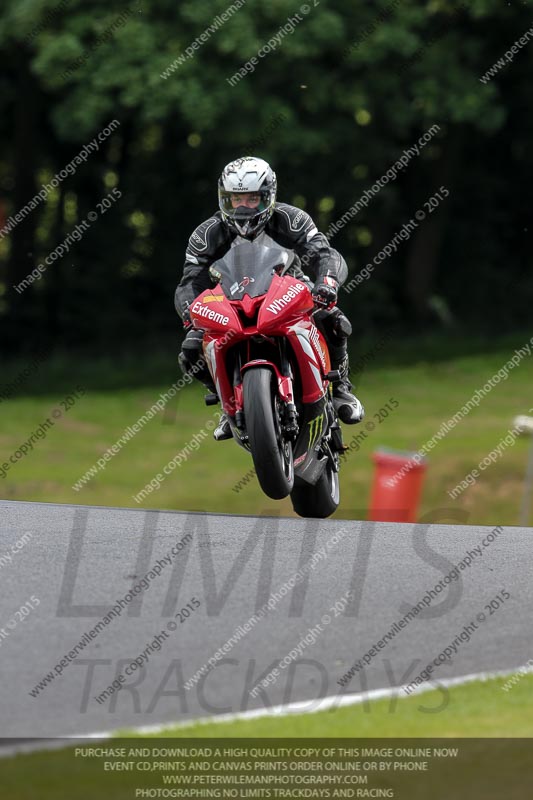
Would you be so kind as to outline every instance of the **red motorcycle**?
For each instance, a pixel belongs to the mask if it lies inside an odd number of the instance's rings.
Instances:
[[[205,396],[207,406],[220,401],[230,423],[234,439],[251,453],[260,487],[269,498],[280,499],[290,495],[294,511],[301,516],[323,518],[330,516],[339,506],[339,454],[345,450],[338,420],[331,399],[330,381],[339,378],[331,369],[327,343],[312,319],[316,310],[308,284],[287,274],[292,255],[282,250],[246,242],[231,248],[225,256],[210,267],[210,275],[217,285],[199,295],[189,308],[194,327],[205,330],[203,344],[204,356],[218,393]]]

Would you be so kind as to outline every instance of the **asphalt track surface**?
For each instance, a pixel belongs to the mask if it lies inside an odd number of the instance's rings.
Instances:
[[[316,521],[265,516],[258,518],[0,501],[0,559],[26,532],[32,536],[8,563],[0,560],[0,735],[5,742],[25,738],[70,736],[205,717],[300,701],[314,708],[321,697],[407,684],[481,613],[486,615],[468,642],[462,642],[453,658],[435,669],[434,680],[521,666],[532,656],[533,583],[531,579],[532,528],[507,527],[433,601],[431,607],[410,622],[342,690],[336,681],[461,560],[490,534],[492,528],[449,524],[451,512],[435,513],[432,523],[413,525],[334,520]],[[85,646],[82,652],[33,698],[29,693],[133,586],[188,533],[190,538],[168,566]],[[183,686],[270,597],[272,609],[223,654],[216,667],[188,691]],[[126,684],[101,704],[96,699],[163,630],[168,636],[146,665],[126,679]],[[315,627],[315,634],[264,692],[253,699],[249,691]],[[512,595],[493,614],[485,606],[504,590]],[[182,623],[174,615],[194,599],[201,603]],[[308,576],[285,593],[278,590],[300,570]],[[342,614],[331,609],[348,592],[352,593]]]

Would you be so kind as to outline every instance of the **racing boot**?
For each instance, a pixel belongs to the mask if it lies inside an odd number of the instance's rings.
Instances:
[[[225,412],[221,412],[221,415],[217,425],[213,432],[213,438],[217,441],[225,440],[233,438],[231,427],[229,421]],[[213,405],[221,401],[211,380],[210,384],[204,382],[204,386],[208,389],[208,395],[206,395],[206,404]]]
[[[346,351],[340,359],[335,357],[335,352],[336,348],[331,348],[330,352],[331,358],[331,370],[339,370],[340,376],[339,380],[332,382],[332,386],[333,404],[340,421],[346,424],[355,424],[361,422],[365,414],[363,405],[359,400],[352,392],[352,385],[349,379],[349,359]]]
[[[220,441],[229,439],[233,438],[230,424],[226,414],[223,412],[220,418],[219,422],[217,426],[213,432],[213,436],[216,441]]]

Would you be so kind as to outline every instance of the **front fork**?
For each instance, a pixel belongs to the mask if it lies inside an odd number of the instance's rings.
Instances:
[[[285,438],[290,441],[295,441],[299,432],[297,409],[294,402],[293,379],[290,363],[287,357],[285,340],[280,340],[279,345],[279,351],[280,361],[279,366],[271,360],[256,358],[251,358],[248,351],[246,363],[242,364],[242,352],[238,353],[235,361],[233,375],[233,382],[237,408],[235,419],[236,426],[240,431],[245,432],[245,422],[242,397],[242,375],[245,370],[259,366],[267,366],[273,370],[277,380],[277,392],[281,402],[279,411],[280,425]]]
[[[338,471],[339,463],[338,453],[346,449],[343,443],[341,430],[332,405],[329,391],[313,403],[305,403],[299,421],[293,393],[293,377],[291,365],[287,355],[287,342],[281,339],[279,350],[279,366],[270,360],[258,358],[248,358],[243,365],[243,355],[250,356],[249,352],[245,354],[241,351],[236,354],[233,370],[233,385],[236,408],[234,425],[241,444],[246,448],[248,440],[246,433],[242,393],[242,377],[244,370],[260,366],[267,366],[272,369],[277,379],[277,390],[280,401],[280,423],[284,438],[293,443],[295,475],[311,483],[316,482],[325,465],[325,459],[320,457],[318,445],[323,444],[322,453],[330,459],[335,470]]]

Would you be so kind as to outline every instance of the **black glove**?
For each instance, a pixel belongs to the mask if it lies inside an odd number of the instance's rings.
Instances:
[[[312,295],[315,305],[325,308],[329,308],[335,305],[337,301],[338,283],[333,277],[325,276],[318,279],[312,290]]]

